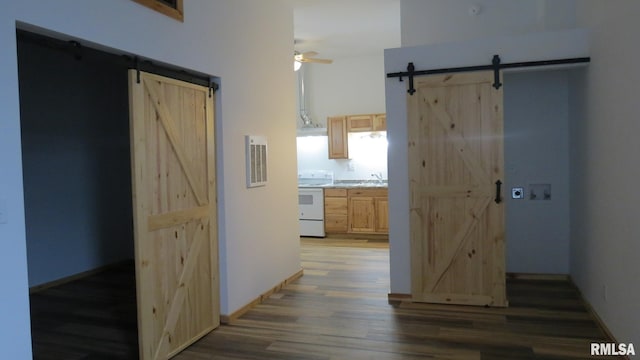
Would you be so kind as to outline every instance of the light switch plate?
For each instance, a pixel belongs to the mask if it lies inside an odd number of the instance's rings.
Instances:
[[[521,187],[514,187],[511,192],[512,196],[512,199],[523,199],[524,197],[524,189]]]

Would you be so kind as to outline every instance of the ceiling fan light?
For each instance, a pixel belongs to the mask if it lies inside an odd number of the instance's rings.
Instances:
[[[296,60],[294,60],[294,71],[298,71],[301,68],[302,64],[300,61]]]

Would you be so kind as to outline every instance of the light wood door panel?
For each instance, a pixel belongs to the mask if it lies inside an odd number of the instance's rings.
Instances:
[[[374,114],[373,125],[373,131],[385,131],[387,127],[386,126],[386,114],[376,114],[375,116]]]
[[[349,214],[348,219],[350,232],[359,232],[370,233],[375,232],[375,218],[374,197],[359,196],[357,197],[349,197]]]
[[[412,291],[414,301],[476,305],[506,306],[504,238],[504,202],[496,203],[496,181],[503,180],[503,130],[502,89],[493,88],[493,72],[479,72],[419,77],[415,79],[417,92],[408,98],[409,167]]]
[[[219,325],[219,292],[217,242],[217,231],[213,103],[207,88],[147,73],[140,73],[140,83],[136,81],[136,73],[133,69],[129,74],[133,181],[135,251],[140,359],[169,359]]]
[[[347,116],[347,132],[354,132],[373,131],[373,123],[374,115],[368,114],[361,115],[351,115]]]
[[[348,143],[347,124],[346,117],[342,116],[330,117],[327,120],[328,142],[328,155],[329,159],[348,159],[349,156],[348,151]]]
[[[375,212],[376,221],[375,228],[375,232],[380,233],[388,233],[389,229],[388,220],[388,201],[387,197],[383,198],[374,198]]]

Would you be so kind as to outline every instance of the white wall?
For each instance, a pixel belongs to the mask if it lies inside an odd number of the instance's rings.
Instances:
[[[7,224],[0,224],[0,238],[3,248],[0,257],[0,281],[4,286],[0,295],[2,326],[0,330],[0,344],[7,358],[24,359],[31,357],[22,176],[15,28],[17,21],[109,47],[221,77],[222,85],[218,100],[218,153],[221,260],[222,313],[229,314],[300,269],[296,193],[295,125],[291,120],[294,116],[295,102],[294,80],[291,66],[293,13],[287,1],[193,1],[185,3],[185,23],[180,23],[127,0],[92,2],[73,0],[50,2],[26,0],[6,5],[0,15],[0,47],[5,50],[0,61],[0,207],[7,209]],[[264,188],[246,190],[245,185],[243,135],[258,134],[268,136],[271,182]],[[277,203],[279,211],[271,211],[272,205]],[[261,54],[260,61],[255,61],[255,53]]]
[[[537,60],[580,57],[588,55],[588,40],[586,32],[578,30],[547,33],[532,33],[519,36],[509,36],[482,38],[461,42],[385,50],[385,73],[405,71],[408,62],[414,62],[416,69],[434,69],[448,67],[470,66],[489,63],[494,53],[500,55],[504,63]],[[390,251],[391,293],[410,293],[410,255],[408,210],[409,208],[408,179],[406,139],[406,81],[400,82],[396,79],[386,79],[386,100],[389,147],[388,169],[389,173]],[[551,272],[567,268],[567,258],[553,265],[553,269],[537,267],[545,264],[542,260],[528,271],[543,272]],[[566,254],[567,235],[560,246]],[[511,254],[525,253],[511,248]]]
[[[384,68],[384,57],[382,53],[375,55],[369,55],[356,57],[338,58],[331,65],[315,64],[305,64],[306,69],[305,82],[308,101],[308,112],[316,123],[326,126],[326,118],[330,116],[356,114],[385,113],[384,84],[385,77]],[[298,115],[298,123],[301,123]]]
[[[640,176],[638,161],[640,143],[637,139],[640,131],[638,92],[640,93],[640,73],[637,66],[640,53],[636,37],[640,30],[637,16],[640,12],[640,2],[632,0],[610,2],[585,0],[577,2],[579,24],[592,29],[592,61],[586,73],[586,81],[576,77],[578,87],[585,90],[575,100],[576,109],[585,109],[572,121],[572,222],[571,275],[618,341],[635,343],[636,349],[640,343],[640,290],[637,285],[640,278],[640,267],[638,259],[640,252],[640,223],[638,219],[638,205],[640,201],[637,180]]]
[[[566,70],[551,71],[517,72],[504,73],[504,142],[505,174],[506,262],[507,272],[569,274],[570,219],[569,212],[570,189],[569,184],[569,92],[569,76]],[[531,184],[551,184],[551,200],[530,200]],[[525,199],[511,199],[510,189],[514,187],[524,187]],[[544,197],[539,193],[538,199]]]
[[[361,133],[349,133],[349,151],[350,159],[328,159],[328,141],[327,136],[315,136],[297,137],[298,173],[313,170],[326,170],[334,173],[334,181],[341,180],[377,180],[372,174],[381,174],[383,179],[387,179],[387,150],[385,133],[377,132],[381,137],[371,137],[371,132]]]
[[[539,31],[552,31],[573,28],[575,23],[575,0],[432,0],[428,1],[420,0],[401,0],[401,20],[402,46],[412,46],[465,40],[482,36],[516,35]],[[471,15],[469,9],[475,5],[479,11],[476,15]]]

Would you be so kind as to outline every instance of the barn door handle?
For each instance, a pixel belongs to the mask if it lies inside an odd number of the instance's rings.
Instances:
[[[496,187],[496,191],[495,202],[496,204],[500,204],[502,202],[501,193],[501,188],[502,182],[499,180],[498,179],[495,183]]]

